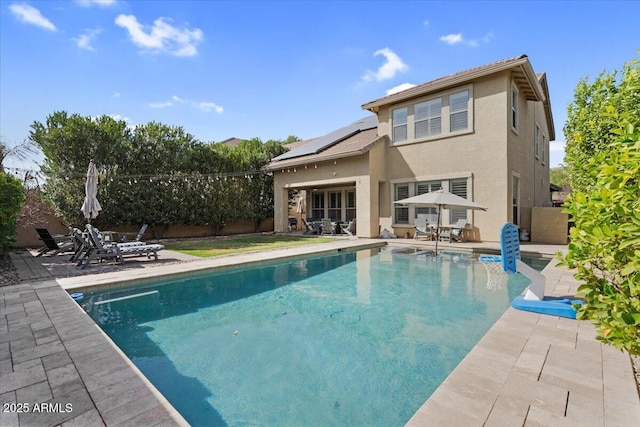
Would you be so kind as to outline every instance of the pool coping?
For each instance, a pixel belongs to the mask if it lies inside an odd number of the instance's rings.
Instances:
[[[597,342],[593,326],[586,322],[524,312],[509,308],[407,423],[412,426],[440,425],[457,426],[523,425],[529,423],[543,425],[633,425],[640,416],[640,404],[629,357]],[[87,286],[88,282],[99,286],[133,280],[138,281],[152,277],[191,272],[280,258],[312,255],[321,252],[385,245],[424,245],[420,242],[349,239],[324,244],[163,266],[139,272],[125,271],[23,284],[0,289],[3,299],[0,329],[5,339],[0,340],[0,350],[18,348],[10,356],[21,355],[18,361],[11,359],[13,372],[0,371],[0,402],[17,402],[25,396],[35,396],[36,388],[49,380],[50,401],[62,402],[74,400],[78,414],[55,414],[62,425],[85,425],[92,421],[97,425],[188,425],[184,419],[70,297],[67,291]],[[542,272],[547,278],[547,293],[551,295],[573,295],[578,285],[571,273],[552,262]],[[0,425],[32,425],[38,414],[0,414]],[[495,250],[491,244],[451,246],[457,250]],[[35,345],[21,353],[20,349],[30,333]],[[25,319],[30,319],[30,330],[25,332]],[[542,251],[552,255],[556,247]],[[43,340],[42,330],[52,337]]]

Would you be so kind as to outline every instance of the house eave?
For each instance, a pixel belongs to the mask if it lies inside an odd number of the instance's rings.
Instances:
[[[539,101],[543,101],[545,96],[532,68],[527,56],[523,55],[516,59],[501,63],[492,64],[455,75],[444,77],[440,81],[436,80],[411,88],[401,92],[383,97],[362,105],[362,109],[371,111],[377,113],[381,106],[393,104],[447,89],[448,88],[460,85],[486,76],[504,71],[513,70],[512,76],[518,85],[522,87],[528,100]]]

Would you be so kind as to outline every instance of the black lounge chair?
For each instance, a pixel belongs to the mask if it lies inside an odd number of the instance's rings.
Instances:
[[[317,225],[313,224],[311,224],[304,219],[302,219],[303,222],[305,226],[306,230],[303,234],[307,235],[312,234],[316,235],[320,233],[320,229]]]
[[[55,236],[51,234],[47,228],[41,228],[35,227],[36,230],[39,236],[45,246],[38,250],[37,258],[47,252],[54,251],[52,255],[56,255],[63,252],[73,251],[75,249],[74,245],[69,236]]]

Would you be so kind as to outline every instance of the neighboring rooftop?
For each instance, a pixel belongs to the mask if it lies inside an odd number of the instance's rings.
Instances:
[[[233,148],[237,147],[242,141],[244,141],[245,140],[239,138],[233,137],[231,137],[220,142],[218,143],[226,145]]]

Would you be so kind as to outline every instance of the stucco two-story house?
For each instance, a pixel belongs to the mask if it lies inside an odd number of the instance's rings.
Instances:
[[[384,228],[401,237],[413,232],[413,225],[418,213],[427,214],[435,223],[435,209],[395,205],[394,201],[442,188],[487,207],[488,211],[444,210],[440,222],[450,226],[462,217],[468,220],[467,240],[498,241],[500,227],[507,221],[530,231],[532,207],[551,206],[549,174],[549,142],[555,139],[555,134],[546,75],[535,73],[527,56],[522,55],[452,74],[364,104],[362,108],[374,114],[322,137],[309,140],[271,161],[264,169],[273,173],[275,197],[274,227],[279,233],[287,230],[289,190],[305,190],[305,217],[316,220],[326,218],[346,222],[356,217],[358,237],[377,237]]]

